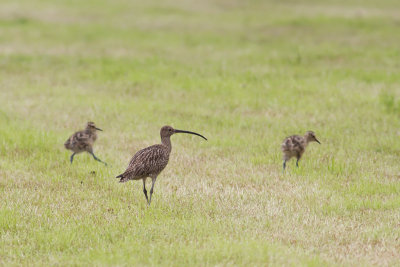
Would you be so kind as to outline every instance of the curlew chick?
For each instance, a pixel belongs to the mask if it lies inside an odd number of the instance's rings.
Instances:
[[[194,132],[174,129],[170,126],[165,126],[160,129],[161,140],[161,144],[157,144],[143,149],[137,152],[132,158],[125,172],[117,176],[116,178],[120,178],[121,183],[131,180],[143,180],[143,191],[149,206],[150,205],[154,187],[157,177],[167,165],[172,148],[170,138],[174,133],[185,133],[199,136],[206,140],[208,140],[203,136]],[[152,185],[150,191],[150,198],[148,198],[145,182],[149,176],[152,180]]]
[[[85,130],[79,131],[73,134],[64,144],[65,148],[71,150],[73,153],[70,158],[70,160],[71,164],[72,164],[74,156],[79,153],[84,152],[86,151],[92,155],[94,159],[105,164],[107,167],[107,163],[106,163],[102,161],[94,155],[93,150],[93,145],[97,138],[97,130],[102,131],[102,130],[96,127],[94,123],[95,122],[88,122]]]
[[[310,131],[308,131],[304,136],[294,135],[286,138],[283,142],[281,147],[283,154],[283,170],[284,172],[286,166],[286,162],[289,161],[292,157],[296,157],[297,158],[296,165],[298,168],[298,163],[300,159],[305,151],[306,148],[309,143],[314,141],[320,144],[319,140],[316,137],[314,132]]]

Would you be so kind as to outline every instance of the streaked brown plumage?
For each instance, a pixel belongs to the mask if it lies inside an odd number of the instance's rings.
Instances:
[[[283,154],[283,170],[284,172],[286,166],[286,162],[290,160],[293,156],[297,158],[296,165],[298,168],[298,162],[302,156],[309,142],[315,141],[316,142],[320,143],[317,139],[314,132],[310,131],[308,131],[304,136],[294,135],[286,138],[283,142],[281,147]]]
[[[65,148],[71,150],[73,153],[70,158],[70,160],[71,164],[72,164],[74,156],[79,153],[83,152],[87,152],[91,154],[92,155],[94,159],[107,165],[106,163],[102,161],[94,155],[93,150],[93,145],[97,138],[97,130],[102,131],[101,129],[97,128],[93,122],[88,122],[86,127],[85,130],[79,131],[75,133],[71,136],[68,139],[64,144]]]
[[[139,151],[134,155],[129,164],[127,169],[122,174],[117,176],[116,178],[120,178],[120,182],[126,182],[130,180],[138,180],[142,179],[143,183],[143,191],[145,195],[147,201],[150,206],[154,185],[156,181],[157,177],[161,172],[167,165],[169,160],[169,156],[172,148],[170,138],[172,134],[179,133],[185,133],[197,135],[207,140],[204,136],[194,132],[179,130],[175,129],[170,126],[163,126],[160,131],[161,140],[161,144],[157,144],[143,149]],[[145,185],[145,183],[148,176],[152,179],[152,186],[150,192],[150,198],[148,198],[147,191]]]

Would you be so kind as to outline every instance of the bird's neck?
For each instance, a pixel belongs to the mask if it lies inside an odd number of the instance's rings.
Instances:
[[[308,145],[310,141],[307,135],[306,134],[303,138],[304,142],[306,146]]]
[[[85,131],[87,134],[92,135],[96,135],[96,130],[93,130],[89,128],[86,128]]]
[[[171,144],[170,137],[162,137],[161,140],[162,144],[167,147],[170,152],[172,148]]]

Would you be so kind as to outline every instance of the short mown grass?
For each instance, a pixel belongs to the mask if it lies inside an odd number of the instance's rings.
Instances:
[[[205,1],[179,0],[157,1],[99,0],[79,1],[21,0],[3,1],[0,13],[0,264],[5,266],[90,265],[176,265],[180,266],[249,265],[333,266],[400,265],[399,225],[400,207],[400,52],[400,4],[394,0],[378,1],[231,1],[225,0]],[[124,171],[131,157],[137,150],[160,141],[159,130],[163,125],[199,132],[209,138],[207,142],[194,136],[178,135],[172,137],[173,149],[169,164],[157,181],[151,207],[147,207],[140,182],[119,183],[114,177]],[[73,165],[69,164],[69,153],[62,145],[73,132],[84,127],[87,121],[93,121],[103,129],[94,147],[97,156],[111,165],[106,168],[86,154],[77,155]],[[298,168],[290,161],[286,173],[282,174],[280,145],[285,136],[314,130],[323,144],[310,144]]]

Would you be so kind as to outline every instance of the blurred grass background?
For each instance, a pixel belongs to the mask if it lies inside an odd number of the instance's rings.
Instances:
[[[2,265],[278,265],[400,265],[399,229],[400,207],[399,139],[400,91],[400,3],[393,0],[301,1],[203,1],[181,0],[155,1],[101,0],[91,1],[3,0],[0,11],[0,258]],[[139,149],[159,142],[159,128],[167,124],[180,129],[196,131],[210,138],[207,143],[196,137],[177,135],[172,137],[173,152],[168,166],[158,179],[151,208],[146,207],[140,181],[119,185],[114,177],[124,170],[131,156]],[[72,167],[68,161],[70,153],[63,148],[63,142],[90,119],[103,129],[95,146],[96,155],[112,165],[106,168],[85,154],[77,156]],[[323,145],[310,145],[297,170],[291,161],[287,173],[282,176],[280,144],[287,135],[302,134],[309,129],[315,131]]]

